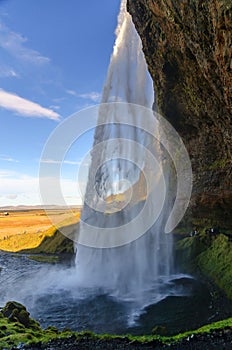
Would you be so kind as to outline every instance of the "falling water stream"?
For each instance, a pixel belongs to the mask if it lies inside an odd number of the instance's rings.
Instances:
[[[98,242],[99,248],[88,247],[78,244],[76,246],[76,263],[77,275],[83,277],[81,282],[88,286],[98,287],[119,298],[137,300],[143,305],[163,298],[163,280],[167,281],[172,271],[172,236],[163,234],[162,217],[146,232],[140,238],[121,246],[117,242],[118,231],[116,230],[109,244],[114,248],[106,248],[110,236],[110,232],[105,233],[102,238],[101,234],[102,228],[112,230],[112,227],[123,227],[123,234],[128,235],[130,231],[136,230],[136,222],[132,221],[142,209],[149,193],[145,183],[147,179],[143,178],[143,172],[146,172],[147,160],[144,148],[149,148],[150,152],[157,154],[160,150],[156,149],[151,135],[144,131],[140,121],[143,116],[132,104],[152,108],[154,99],[154,90],[142,50],[142,44],[129,14],[126,9],[126,0],[122,0],[116,33],[117,36],[109,67],[106,81],[103,91],[102,106],[99,110],[99,121],[104,124],[96,128],[89,179],[85,197],[86,202],[82,214],[82,220],[99,228]],[[160,168],[155,167],[156,174],[149,173],[151,182],[156,183],[155,198],[149,209],[150,215],[155,215],[157,200],[162,201],[162,194],[159,187],[163,185]],[[122,111],[127,113],[129,118],[137,127],[117,123],[117,104],[112,103],[112,107],[105,103],[123,101],[129,103],[129,107]],[[120,207],[121,202],[116,199],[122,195],[134,203]],[[88,236],[89,226],[85,229],[81,223],[79,236]],[[143,214],[142,221],[148,220],[148,214]],[[91,209],[102,207],[102,211]],[[97,147],[103,143],[101,151]],[[129,190],[134,191],[132,198]],[[129,221],[132,225],[125,226]],[[138,144],[143,146],[138,149]],[[96,196],[92,188],[96,190]]]

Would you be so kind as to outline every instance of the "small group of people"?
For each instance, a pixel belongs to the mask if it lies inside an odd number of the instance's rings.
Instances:
[[[205,233],[211,237],[215,236],[220,233],[219,228],[217,227],[210,227],[212,228],[207,229],[209,228],[205,229]],[[197,228],[194,228],[192,232],[190,233],[190,237],[193,237],[198,235],[199,234],[199,230],[198,232]]]
[[[204,232],[212,237],[217,235],[220,234],[220,231],[218,227],[213,227],[209,229],[204,230],[206,231]]]
[[[190,233],[190,237],[193,237],[198,235],[199,233],[196,228]]]
[[[207,234],[211,236],[209,237],[214,237],[219,234],[222,234],[226,236],[227,238],[228,236],[228,241],[231,242],[232,242],[232,234],[223,232],[220,231],[218,227],[214,228],[206,229],[205,232]]]
[[[231,242],[232,242],[232,234],[226,233],[220,231],[219,227],[213,227],[205,229],[205,234],[206,234],[211,238],[217,236],[219,234],[223,234],[228,237],[228,241]],[[191,230],[190,237],[192,237],[197,236],[199,233],[200,232],[196,229],[198,228],[194,228],[192,232]]]

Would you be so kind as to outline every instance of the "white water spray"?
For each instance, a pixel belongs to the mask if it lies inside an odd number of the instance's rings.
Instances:
[[[118,248],[91,248],[76,243],[76,268],[79,282],[86,286],[96,288],[123,299],[137,299],[149,302],[147,293],[152,290],[152,302],[162,299],[164,295],[160,288],[162,279],[168,280],[171,268],[171,239],[163,233],[162,227],[163,221],[161,216],[151,229],[140,238],[121,247],[117,242],[117,228],[114,237],[110,239],[108,234],[100,238],[102,228],[111,230],[125,225],[130,222],[130,232],[137,229],[134,219],[141,210],[149,195],[150,189],[156,182],[156,190],[147,214],[141,221],[142,227],[147,219],[155,215],[157,203],[161,202],[163,194],[160,188],[164,183],[161,174],[162,170],[156,165],[154,175],[146,162],[149,157],[145,154],[144,147],[159,157],[160,150],[150,135],[144,131],[142,125],[143,116],[141,111],[137,112],[133,105],[128,105],[127,112],[135,127],[117,124],[117,104],[112,110],[107,102],[125,102],[142,106],[152,108],[154,97],[153,85],[147,67],[142,49],[142,45],[131,18],[126,9],[126,0],[122,0],[116,33],[116,40],[108,71],[108,75],[103,92],[102,103],[99,112],[98,123],[105,125],[96,127],[94,145],[91,155],[92,159],[82,215],[83,222],[80,226],[78,242],[88,234],[83,223],[100,227],[98,237],[101,241],[97,246],[104,247],[111,245]],[[125,227],[124,235],[131,234]],[[139,143],[142,147],[134,147],[134,143]],[[127,143],[125,139],[132,141]],[[151,131],[154,126],[150,125]],[[144,174],[149,174],[147,178]]]

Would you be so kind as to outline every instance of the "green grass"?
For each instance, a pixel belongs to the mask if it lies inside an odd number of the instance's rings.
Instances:
[[[209,333],[214,330],[219,330],[228,327],[232,327],[232,318],[207,325],[195,330],[193,330],[170,337],[155,335],[136,336],[128,335],[121,335],[123,336],[105,334],[97,335],[88,331],[81,332],[79,333],[68,330],[60,331],[55,327],[48,327],[44,331],[37,322],[30,318],[29,319],[29,325],[25,326],[16,318],[13,321],[6,317],[4,317],[2,312],[0,312],[0,348],[10,349],[11,347],[16,346],[20,343],[30,344],[39,342],[44,343],[57,338],[67,338],[73,335],[78,339],[86,338],[87,337],[96,340],[102,340],[123,339],[129,340],[131,342],[147,343],[152,342],[155,340],[166,344],[170,344],[176,342],[193,334],[205,333]],[[26,309],[21,305],[15,302],[11,302],[6,305],[13,305],[17,310],[23,309],[26,313]]]
[[[213,240],[213,241],[206,251],[203,252],[198,256],[197,261],[200,268],[208,276],[222,289],[223,289],[227,296],[232,300],[232,242],[228,242],[228,238],[221,234]]]
[[[32,256],[27,256],[27,258],[31,259],[29,260],[33,260],[41,263],[58,263],[60,260],[59,256],[49,255],[43,256],[45,255],[40,255],[34,256],[34,255]]]
[[[47,230],[44,238],[40,245],[38,247],[21,251],[21,253],[37,254],[41,254],[45,253],[49,254],[70,253],[70,254],[74,253],[73,243],[74,233],[78,228],[78,224],[73,224],[71,225],[63,226],[58,229],[57,228],[53,226]]]

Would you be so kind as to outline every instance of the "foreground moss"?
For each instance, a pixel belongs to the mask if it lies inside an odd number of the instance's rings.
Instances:
[[[197,262],[200,269],[208,276],[222,289],[223,289],[227,296],[232,300],[232,242],[228,242],[228,238],[224,235],[220,235],[216,238],[215,238],[206,251],[200,254],[197,258]]]
[[[124,335],[122,336],[105,334],[99,335],[87,331],[78,333],[67,329],[63,331],[59,331],[56,327],[49,327],[45,330],[34,320],[29,317],[29,314],[24,306],[15,302],[8,302],[0,313],[0,349],[9,349],[21,343],[26,344],[47,343],[52,340],[57,339],[67,339],[74,336],[77,341],[87,337],[93,340],[109,340],[117,339],[126,340],[132,342],[138,342],[142,344],[156,341],[162,344],[168,344],[175,343],[194,334],[202,334],[217,330],[222,330],[229,327],[232,328],[232,318],[207,325],[195,330],[175,335],[171,337],[167,337],[156,335],[135,336],[129,335]],[[24,317],[19,317],[23,310]]]
[[[218,287],[224,291],[228,298],[232,299],[232,244],[224,234],[218,234],[217,236],[211,237],[202,231],[200,234],[194,237],[187,237],[177,242],[175,246],[175,252],[177,264],[183,271],[193,273],[200,271],[205,276],[213,281]]]
[[[49,327],[44,330],[41,327],[38,322],[29,317],[29,314],[24,306],[19,303],[10,300],[0,312],[0,349],[9,349],[16,346],[20,343],[27,344],[36,343],[40,342],[45,343],[52,339],[59,337],[68,337],[74,333],[70,331],[59,332],[55,327]]]

